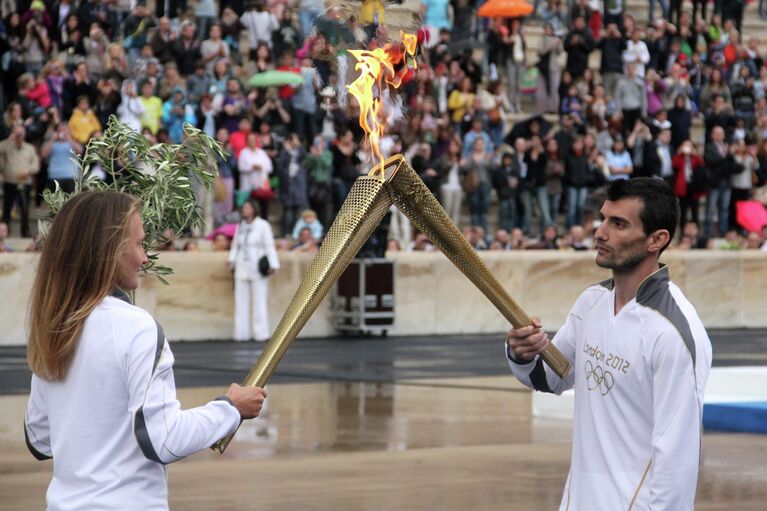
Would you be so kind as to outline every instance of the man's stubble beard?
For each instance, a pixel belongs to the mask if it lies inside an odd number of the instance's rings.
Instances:
[[[635,247],[630,247],[626,252],[627,254],[623,260],[617,261],[612,260],[600,261],[597,257],[596,264],[600,267],[612,270],[614,275],[619,275],[631,273],[643,261],[647,254],[646,253],[643,246],[644,240],[637,242],[637,250],[631,250]]]

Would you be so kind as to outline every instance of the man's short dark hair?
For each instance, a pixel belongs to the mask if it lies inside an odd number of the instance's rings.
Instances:
[[[649,235],[657,230],[664,229],[668,231],[670,236],[669,244],[674,237],[680,216],[680,209],[678,200],[670,186],[665,181],[656,178],[641,177],[624,180],[613,181],[608,188],[606,199],[614,202],[625,198],[637,198],[641,200],[643,205],[639,215],[643,225],[644,234]],[[661,254],[668,244],[659,251]]]

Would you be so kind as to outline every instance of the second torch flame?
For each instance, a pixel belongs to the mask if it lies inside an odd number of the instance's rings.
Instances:
[[[388,44],[383,48],[378,48],[371,50],[348,50],[357,60],[355,68],[360,74],[347,88],[352,95],[357,99],[360,109],[359,121],[368,139],[373,157],[380,160],[381,165],[374,167],[373,171],[381,176],[383,172],[383,164],[385,157],[380,148],[380,141],[384,134],[387,121],[387,114],[384,108],[384,92],[390,87],[399,88],[409,68],[408,61],[412,64],[412,69],[416,68],[415,54],[417,45],[417,36],[401,32],[402,44]]]

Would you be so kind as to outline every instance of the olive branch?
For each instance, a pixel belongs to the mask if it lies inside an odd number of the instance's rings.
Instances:
[[[167,241],[166,233],[176,236],[203,223],[201,209],[197,204],[193,183],[197,183],[209,191],[214,187],[217,171],[216,158],[223,157],[225,153],[220,143],[189,124],[184,125],[184,141],[180,144],[151,144],[144,136],[112,116],[102,136],[90,139],[82,156],[72,155],[79,168],[74,194],[67,194],[56,185],[54,191],[47,190],[42,194],[51,211],[50,217],[39,222],[39,232],[45,237],[47,225],[69,199],[80,192],[112,190],[127,193],[139,199],[142,205],[140,213],[145,232],[144,247],[148,255],[149,262],[142,270],[145,275],[153,274],[166,285],[165,276],[173,274],[173,270],[158,263],[157,247]],[[102,180],[98,170],[108,177]]]

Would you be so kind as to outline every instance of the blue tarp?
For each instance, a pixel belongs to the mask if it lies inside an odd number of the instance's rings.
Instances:
[[[740,402],[738,403],[709,403],[704,405],[703,416],[703,425],[705,430],[757,433],[767,434],[767,402]]]

